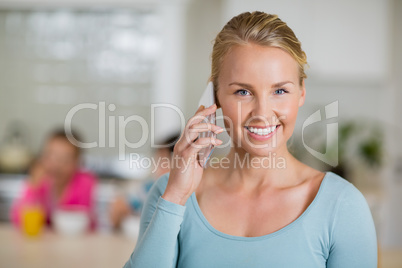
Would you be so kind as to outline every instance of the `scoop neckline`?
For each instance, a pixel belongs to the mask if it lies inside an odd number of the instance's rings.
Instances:
[[[283,233],[297,225],[312,209],[318,201],[320,197],[327,180],[328,175],[332,172],[325,172],[324,178],[322,180],[318,191],[312,202],[310,204],[300,216],[293,221],[287,225],[276,231],[265,235],[253,237],[236,236],[224,233],[214,228],[208,221],[204,215],[200,208],[196,197],[195,192],[191,195],[192,204],[197,214],[200,219],[209,230],[216,235],[224,238],[233,240],[250,241],[255,241],[267,239],[275,237]]]

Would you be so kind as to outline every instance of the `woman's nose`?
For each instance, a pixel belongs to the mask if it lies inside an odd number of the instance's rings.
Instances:
[[[256,119],[259,118],[270,123],[272,118],[275,114],[273,111],[273,105],[269,99],[268,97],[263,97],[256,99],[253,105],[254,106],[252,110],[252,116],[256,118]]]

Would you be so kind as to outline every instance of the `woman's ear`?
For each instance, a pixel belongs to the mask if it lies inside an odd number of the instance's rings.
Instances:
[[[301,93],[299,101],[299,107],[303,106],[304,102],[305,102],[305,98],[306,92],[304,79],[303,79],[301,87]]]

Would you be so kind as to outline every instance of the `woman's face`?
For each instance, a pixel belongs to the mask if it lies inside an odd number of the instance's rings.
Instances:
[[[298,64],[288,53],[279,48],[263,46],[252,44],[234,46],[224,58],[218,80],[219,87],[217,93],[217,97],[225,119],[225,126],[235,146],[255,156],[266,156],[270,152],[286,149],[286,142],[291,136],[293,132],[299,107],[303,105],[305,97],[304,81],[302,87],[300,84]]]
[[[51,138],[45,145],[43,153],[42,159],[46,174],[52,178],[57,180],[56,184],[57,183],[66,183],[74,174],[78,167],[78,159],[76,150],[74,146],[70,144],[68,140],[61,138]]]

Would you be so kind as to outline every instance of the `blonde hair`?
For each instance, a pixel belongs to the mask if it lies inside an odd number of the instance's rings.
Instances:
[[[279,19],[277,15],[268,14],[263,12],[256,11],[251,13],[249,12],[242,13],[234,17],[224,26],[215,39],[212,55],[212,64],[210,81],[212,81],[216,91],[218,88],[218,79],[222,63],[225,56],[234,45],[244,45],[248,43],[252,43],[263,46],[275,47],[280,48],[289,53],[298,63],[299,69],[300,84],[302,84],[303,79],[307,78],[303,67],[307,64],[306,54],[301,47],[301,43],[297,38],[292,30],[288,27],[286,23]]]

